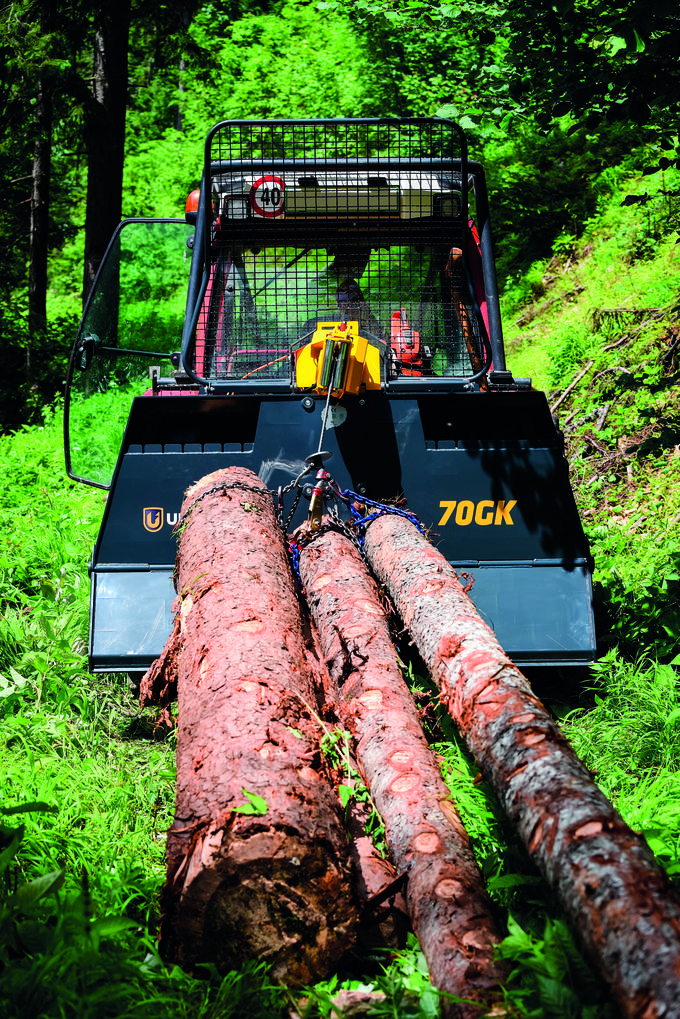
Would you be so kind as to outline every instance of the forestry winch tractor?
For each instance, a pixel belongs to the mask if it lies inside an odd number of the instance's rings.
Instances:
[[[571,492],[562,439],[544,395],[506,369],[483,167],[468,158],[464,133],[450,120],[414,119],[224,121],[208,133],[200,189],[190,194],[185,219],[127,219],[116,230],[92,288],[71,357],[66,392],[65,445],[68,476],[109,490],[102,526],[91,557],[91,671],[143,672],[158,657],[171,630],[176,540],[174,529],[186,487],[220,467],[244,466],[258,473],[272,492],[284,528],[315,527],[329,507],[348,521],[352,504],[366,514],[404,504],[420,520],[441,552],[471,583],[470,596],[510,657],[520,666],[588,663],[595,658],[590,555]]]

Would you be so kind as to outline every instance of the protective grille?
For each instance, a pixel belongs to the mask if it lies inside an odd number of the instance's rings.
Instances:
[[[482,366],[477,322],[470,303],[465,265],[462,167],[455,126],[445,121],[389,122],[226,122],[212,131],[205,159],[211,182],[211,266],[196,333],[195,371],[207,379],[290,378],[294,351],[310,339],[319,321],[358,320],[362,333],[382,345],[386,378],[422,375],[465,376]]]

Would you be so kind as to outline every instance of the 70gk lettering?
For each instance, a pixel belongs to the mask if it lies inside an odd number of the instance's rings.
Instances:
[[[465,500],[461,501],[440,501],[440,507],[445,509],[438,526],[447,525],[453,514],[455,525],[466,526],[472,523],[482,526],[494,525],[498,526],[503,524],[514,525],[511,515],[512,511],[516,505],[516,500],[507,501],[501,500],[497,501],[485,500],[475,503]]]

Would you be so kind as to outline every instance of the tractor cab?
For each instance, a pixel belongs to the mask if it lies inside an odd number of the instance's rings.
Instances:
[[[483,167],[468,158],[464,134],[450,120],[225,121],[208,133],[200,187],[190,194],[183,220],[125,220],[116,231],[89,298],[69,364],[65,426],[68,475],[110,490],[103,521],[93,553],[90,664],[94,671],[144,670],[159,653],[172,626],[174,529],[185,488],[217,468],[240,464],[257,472],[271,490],[288,530],[305,520],[320,454],[338,489],[381,504],[405,500],[443,553],[472,582],[471,597],[517,664],[573,664],[594,660],[590,556],[569,485],[562,443],[543,395],[508,370],[505,360]]]

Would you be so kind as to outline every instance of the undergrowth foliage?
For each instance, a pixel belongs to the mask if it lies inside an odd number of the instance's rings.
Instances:
[[[86,565],[104,506],[104,495],[65,480],[58,417],[49,412],[43,423],[0,439],[0,1014],[16,1019],[104,1017],[336,1017],[342,990],[368,994],[370,1015],[436,1017],[441,1008],[414,940],[400,953],[366,957],[364,973],[344,971],[297,997],[270,982],[265,965],[254,963],[222,976],[209,967],[192,976],[163,964],[155,950],[159,892],[164,876],[164,843],[174,804],[174,734],[160,736],[149,713],[141,712],[121,676],[90,676],[86,669],[88,590]],[[542,694],[558,715],[574,747],[628,823],[643,833],[672,879],[680,881],[680,698],[680,453],[680,297],[675,205],[666,223],[654,203],[626,203],[626,195],[639,193],[641,183],[604,170],[595,187],[597,206],[580,237],[570,228],[551,257],[510,280],[505,297],[510,367],[518,376],[533,375],[560,415],[575,490],[593,549],[603,654],[584,689],[573,690],[558,676]],[[509,1016],[604,1019],[614,1015],[607,991],[584,959],[572,933],[450,723],[426,703],[426,680],[417,695],[443,771],[508,934],[498,951],[510,963],[504,1008]],[[341,733],[325,747],[342,773],[347,801],[366,795],[354,775],[346,736]],[[658,192],[678,188],[670,170]],[[659,203],[677,201],[659,192]]]
[[[46,1017],[183,1017],[187,1019],[281,1015],[287,995],[271,984],[264,964],[254,963],[224,977],[207,967],[203,979],[192,977],[176,967],[168,970],[157,954],[155,933],[158,894],[164,873],[164,842],[174,800],[175,767],[173,734],[159,741],[152,719],[140,712],[123,677],[88,675],[86,656],[88,587],[85,567],[103,508],[102,493],[64,481],[59,419],[48,413],[44,425],[0,439],[0,600],[0,1014],[15,1019]]]
[[[680,758],[678,751],[680,736],[680,678],[677,668],[680,660],[666,665],[653,658],[644,658],[631,663],[625,661],[615,649],[611,649],[593,668],[593,707],[576,709],[563,718],[562,723],[575,750],[590,769],[594,771],[602,788],[630,825],[644,834],[653,850],[672,878],[678,880],[680,876]]]

